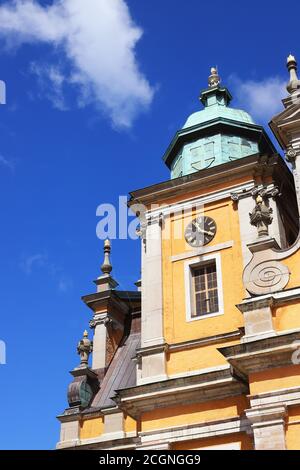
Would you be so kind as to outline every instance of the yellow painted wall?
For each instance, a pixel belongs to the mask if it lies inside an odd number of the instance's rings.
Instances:
[[[278,331],[282,331],[296,328],[300,328],[300,318],[299,314],[300,306],[300,302],[295,301],[286,304],[286,305],[279,307],[273,309],[273,320],[274,328]],[[300,278],[299,283],[300,285]]]
[[[228,365],[228,363],[222,354],[216,349],[221,347],[230,346],[239,343],[239,341],[232,341],[230,342],[216,343],[199,347],[167,353],[167,373],[170,375],[201,369],[223,365]]]
[[[126,415],[124,421],[124,428],[125,432],[132,432],[137,430],[137,423],[133,418],[128,415]]]
[[[249,378],[250,390],[251,394],[257,394],[274,390],[278,390],[286,388],[300,386],[300,365],[293,365],[288,367],[279,367],[261,372],[249,374]]]
[[[298,251],[288,258],[283,260],[284,261],[281,262],[289,268],[290,275],[290,279],[288,284],[286,288],[292,288],[299,287],[300,283],[300,252],[298,249]]]
[[[180,442],[173,444],[172,447],[173,450],[195,450],[212,446],[218,446],[227,445],[233,443],[238,443],[241,450],[253,450],[253,445],[251,437],[246,434],[242,433],[238,433],[225,436],[213,437],[199,440],[195,440]]]
[[[87,439],[97,437],[103,434],[104,428],[104,422],[103,417],[96,417],[98,418],[87,419],[81,422],[80,425],[80,439]]]
[[[239,416],[248,405],[246,397],[242,396],[237,396],[203,403],[180,406],[173,407],[162,409],[156,409],[143,414],[141,421],[141,427],[142,431],[146,431],[176,426],[200,423]]]
[[[82,421],[80,424],[80,439],[88,439],[100,436],[104,433],[104,417],[99,417],[97,418],[87,419]],[[126,414],[124,421],[124,428],[125,432],[131,432],[136,431],[137,427],[137,423],[134,419],[127,415]]]
[[[174,240],[174,234],[181,223],[180,217],[174,217],[166,222],[164,230],[172,232],[171,240],[167,238],[163,240],[163,266],[164,322],[165,338],[169,344],[211,336],[236,330],[243,325],[242,315],[234,305],[240,303],[244,296],[244,290],[242,282],[243,266],[238,215],[231,200],[229,200],[205,206],[205,215],[212,217],[216,221],[218,229],[216,236],[208,246],[213,246],[225,242],[234,241],[233,247],[221,250],[222,278],[225,314],[220,316],[204,318],[190,322],[186,322],[185,283],[185,274],[184,270],[185,260],[171,261],[170,256],[188,253],[193,249],[185,242],[184,237],[179,240]],[[188,217],[185,222],[185,226],[192,218]],[[220,364],[224,363],[220,357]],[[210,366],[209,362],[206,367]]]
[[[294,407],[289,407],[288,411],[289,413],[288,423],[286,431],[286,439],[287,449],[290,450],[300,450],[300,406],[296,406]]]

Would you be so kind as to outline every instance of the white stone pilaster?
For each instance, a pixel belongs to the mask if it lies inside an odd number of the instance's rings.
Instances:
[[[137,383],[144,383],[150,381],[166,378],[165,349],[161,347],[165,343],[163,327],[163,298],[162,275],[162,222],[160,217],[149,220],[145,233],[145,240],[143,241],[142,262],[142,306],[141,329],[141,352],[140,356],[142,363],[140,378]],[[147,349],[147,353],[143,355],[143,349]]]
[[[285,421],[287,413],[285,406],[273,404],[274,405],[253,408],[246,411],[246,415],[250,422],[253,431],[255,450],[286,450],[286,444]]]
[[[80,427],[79,420],[77,419],[75,420],[69,420],[61,423],[60,440],[61,441],[57,444],[57,448],[63,448],[72,447],[76,445],[78,445],[80,436]]]
[[[145,248],[143,253],[142,272],[142,317],[141,334],[142,332],[141,346],[145,347],[164,343],[163,334],[163,309],[162,286],[162,230],[160,218],[158,217],[147,225]]]
[[[92,362],[92,369],[97,369],[106,368],[106,354],[107,332],[106,322],[107,320],[107,313],[102,313],[100,314],[95,314],[92,321],[91,320],[91,325],[94,329],[93,345]]]
[[[111,409],[103,410],[104,416],[104,433],[101,440],[106,440],[121,439],[125,437],[124,421],[124,417],[123,412],[118,409],[113,408]]]
[[[242,246],[242,251],[243,261],[244,267],[249,263],[252,257],[252,253],[248,249],[247,245],[257,240],[257,227],[250,225],[250,219],[249,215],[252,211],[254,207],[255,203],[252,196],[249,193],[249,196],[242,198],[237,202],[238,206],[238,210],[239,218],[241,242]]]
[[[255,341],[269,337],[275,336],[276,332],[273,324],[272,311],[273,300],[272,296],[267,298],[261,298],[253,299],[245,301],[237,306],[242,313],[243,313],[245,330],[245,336],[242,337],[241,342]]]

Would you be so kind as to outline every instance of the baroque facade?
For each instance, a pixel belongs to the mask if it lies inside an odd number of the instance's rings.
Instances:
[[[300,244],[299,229],[300,195],[300,82],[297,77],[297,62],[289,55],[287,64],[290,75],[283,111],[271,119],[270,128],[284,152],[284,157],[279,155],[263,127],[256,125],[248,113],[230,107],[231,95],[221,84],[217,70],[212,68],[207,89],[202,92],[200,98],[204,108],[190,116],[183,127],[175,135],[164,156],[164,161],[170,170],[171,179],[130,193],[129,205],[141,219],[142,276],[135,291],[121,291],[111,274],[110,241],[105,241],[102,274],[96,281],[96,293],[84,296],[83,300],[91,312],[90,327],[93,331],[93,341],[89,340],[87,331],[79,343],[80,365],[71,371],[73,378],[68,391],[69,406],[58,418],[62,424],[58,449],[259,449],[300,449]],[[92,353],[92,365],[87,364]]]

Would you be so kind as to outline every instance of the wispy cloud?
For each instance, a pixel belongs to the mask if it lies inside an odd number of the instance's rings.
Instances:
[[[15,162],[13,160],[5,158],[4,156],[0,154],[0,166],[3,166],[10,170],[12,172],[14,172],[15,168]]]
[[[93,103],[108,115],[116,127],[129,127],[138,114],[149,107],[153,98],[154,90],[140,69],[136,55],[136,46],[143,33],[134,23],[125,0],[54,0],[51,6],[42,6],[35,0],[14,0],[0,5],[0,36],[6,40],[6,44],[15,49],[26,43],[46,43],[53,46],[53,51],[60,60],[64,57],[69,67],[63,76],[56,65],[42,65],[43,69],[35,65],[34,71],[41,77],[48,68],[50,72],[49,81],[52,87],[52,94],[48,95],[57,107],[63,107],[61,99],[64,84],[71,84],[76,86],[79,92],[78,105],[83,106]]]
[[[39,97],[44,99],[48,99],[52,103],[53,107],[61,111],[65,111],[69,109],[66,103],[64,92],[64,87],[67,81],[64,75],[60,70],[58,66],[56,66],[49,64],[39,64],[33,61],[30,66],[30,72],[37,77],[37,81],[40,89]]]
[[[21,269],[28,275],[32,274],[33,270],[41,268],[47,266],[48,260],[48,258],[46,254],[36,253],[38,254],[31,255],[26,257],[24,256],[20,264]]]
[[[73,283],[71,279],[63,278],[62,277],[59,281],[58,286],[58,290],[63,293],[68,292],[73,287]]]
[[[20,267],[23,272],[28,276],[32,275],[36,272],[41,270],[45,272],[55,283],[59,292],[65,293],[72,289],[73,285],[72,279],[67,276],[62,268],[54,263],[50,260],[48,254],[44,253],[37,253],[29,255],[23,255],[20,263]]]
[[[287,96],[286,87],[287,80],[275,76],[266,78],[262,80],[258,81],[251,80],[245,81],[234,75],[229,78],[228,82],[230,83],[235,98],[235,105],[240,107],[249,112],[253,118],[260,122],[269,122],[272,117],[278,112],[283,109],[282,106],[281,99]]]

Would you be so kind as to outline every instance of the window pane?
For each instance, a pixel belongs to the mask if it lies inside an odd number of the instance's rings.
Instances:
[[[203,265],[202,267],[194,269],[192,273],[193,277],[194,287],[194,301],[195,307],[193,312],[193,316],[200,316],[212,313],[217,313],[219,308],[218,295],[218,291],[216,269],[216,264],[214,260],[211,263]]]

